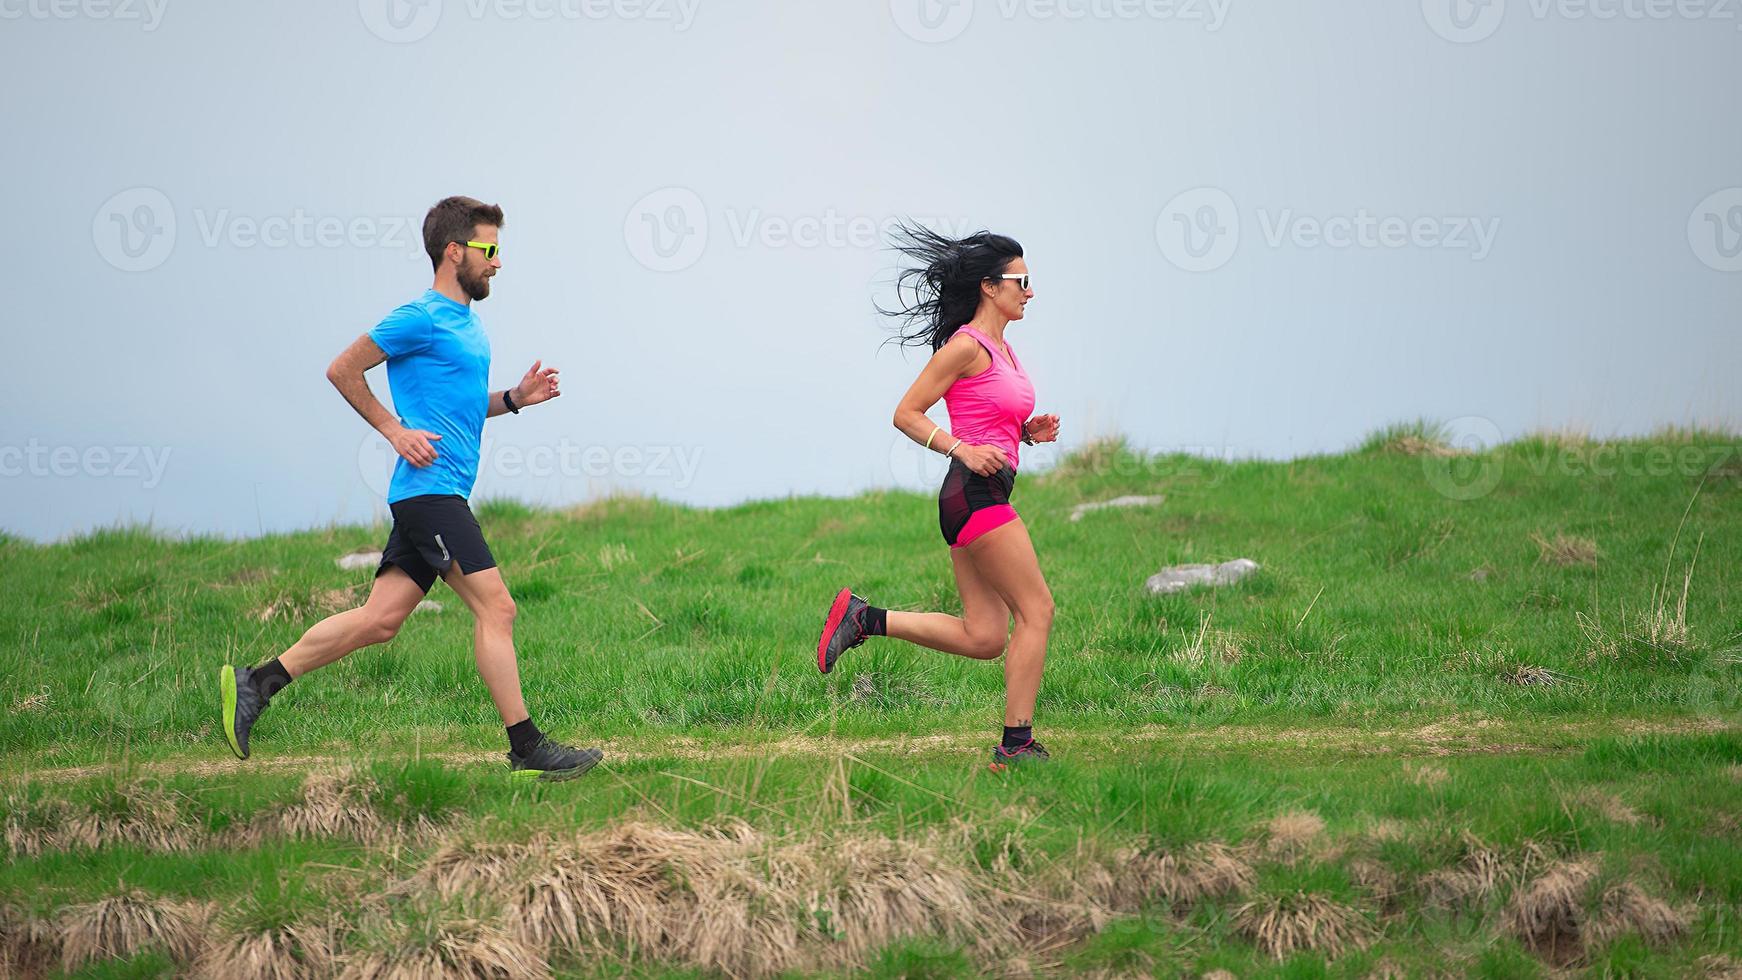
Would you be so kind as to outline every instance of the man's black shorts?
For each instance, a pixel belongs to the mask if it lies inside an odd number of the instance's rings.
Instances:
[[[406,572],[425,593],[430,589],[439,575],[445,574],[451,565],[457,563],[462,574],[471,574],[497,565],[465,498],[457,495],[424,495],[412,497],[390,504],[394,521],[376,577],[395,565]]]

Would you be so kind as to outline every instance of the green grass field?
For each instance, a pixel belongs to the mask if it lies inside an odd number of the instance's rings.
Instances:
[[[48,547],[0,537],[0,763],[8,860],[0,875],[0,975],[209,976],[1026,975],[1302,977],[1742,976],[1742,439],[1685,431],[1618,443],[1538,436],[1473,456],[1445,455],[1431,426],[1395,426],[1351,453],[1272,464],[1135,454],[1117,442],[1092,445],[1016,489],[1059,608],[1035,725],[1056,760],[1043,771],[985,772],[1003,708],[1000,668],[875,639],[820,677],[813,649],[826,602],[842,584],[894,609],[957,609],[931,497],[890,491],[841,500],[796,498],[708,511],[620,498],[561,513],[486,502],[477,511],[521,610],[516,633],[529,702],[543,729],[608,751],[604,765],[573,784],[525,787],[505,779],[502,731],[471,665],[471,619],[443,585],[390,645],[363,651],[286,689],[253,732],[254,759],[237,763],[216,731],[217,666],[269,659],[323,615],[361,600],[370,574],[336,568],[339,554],[381,546],[386,527],[347,527],[243,541],[162,539],[137,528],[105,531]],[[1263,569],[1237,586],[1152,597],[1142,581],[1164,565],[1252,557]],[[1073,505],[1129,494],[1163,494],[1161,505],[1069,516]]]

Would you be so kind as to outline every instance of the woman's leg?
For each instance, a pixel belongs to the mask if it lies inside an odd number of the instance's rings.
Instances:
[[[1054,603],[1024,523],[1019,518],[981,536],[963,549],[977,573],[977,580],[988,584],[1011,613],[1015,622],[1005,659],[1006,699],[1005,726],[1012,727],[1031,726],[1053,619]]]
[[[916,613],[891,610],[887,615],[887,635],[944,652],[981,660],[995,659],[1004,652],[1009,626],[1009,611],[1000,595],[983,576],[967,553],[969,549],[951,548],[950,555],[962,604],[962,617],[939,613]]]

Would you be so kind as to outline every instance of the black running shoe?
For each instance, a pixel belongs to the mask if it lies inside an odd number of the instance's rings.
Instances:
[[[1046,749],[1038,742],[1031,739],[1027,743],[1014,749],[1007,749],[1000,745],[995,747],[992,761],[989,767],[991,771],[1000,772],[1012,767],[1024,766],[1049,761],[1050,757]]]
[[[560,781],[575,778],[585,773],[602,760],[603,754],[599,748],[578,749],[561,744],[547,737],[542,737],[523,755],[511,751],[506,754],[511,770],[511,778],[523,780]]]
[[[868,605],[866,601],[851,593],[850,589],[843,588],[836,596],[827,615],[818,645],[817,660],[819,668],[824,675],[831,672],[839,656],[846,650],[862,644],[867,636],[863,626],[863,614]]]
[[[233,752],[239,759],[247,759],[249,755],[249,735],[253,726],[268,703],[268,698],[258,690],[253,680],[254,670],[227,664],[221,668],[220,681],[223,732]]]

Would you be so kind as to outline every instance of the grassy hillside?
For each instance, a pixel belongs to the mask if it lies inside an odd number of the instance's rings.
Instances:
[[[370,576],[336,568],[339,554],[381,545],[386,528],[352,527],[242,541],[165,541],[139,530],[113,530],[46,547],[0,538],[0,755],[9,864],[0,873],[0,970],[135,975],[271,964],[383,976],[433,963],[484,975],[837,972],[954,976],[973,971],[1252,976],[1692,975],[1742,969],[1741,902],[1742,459],[1734,436],[1686,432],[1621,443],[1535,437],[1475,457],[1449,454],[1430,427],[1398,426],[1347,454],[1271,464],[1147,456],[1099,443],[1016,490],[1059,608],[1036,725],[1058,761],[1044,772],[991,775],[981,768],[1001,716],[1001,671],[885,640],[852,651],[828,679],[815,673],[814,642],[825,603],[841,584],[894,608],[955,610],[956,599],[930,496],[904,493],[762,502],[713,512],[623,498],[560,513],[489,502],[478,513],[522,610],[517,632],[529,699],[543,728],[608,749],[602,769],[567,787],[510,787],[500,774],[501,731],[471,665],[469,616],[442,585],[394,642],[296,682],[260,722],[249,763],[232,761],[214,729],[216,666],[270,658],[326,612],[360,600]],[[1263,570],[1232,588],[1150,596],[1142,580],[1166,564],[1252,557]],[[1069,516],[1074,505],[1129,494],[1163,494],[1161,505]]]

